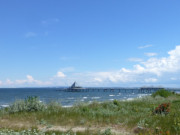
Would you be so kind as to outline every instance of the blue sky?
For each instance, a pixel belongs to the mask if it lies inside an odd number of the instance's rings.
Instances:
[[[169,0],[117,0],[112,1],[108,0],[52,0],[34,0],[28,1],[20,0],[5,0],[0,1],[0,87],[27,87],[62,86],[66,86],[76,81],[83,86],[155,86],[180,87],[180,35],[180,1],[176,0],[173,1]]]

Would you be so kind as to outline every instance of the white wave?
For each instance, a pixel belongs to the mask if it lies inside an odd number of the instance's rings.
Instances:
[[[87,99],[87,97],[83,97],[83,99]]]
[[[72,97],[68,98],[66,99],[76,99]]]
[[[65,105],[61,107],[67,108],[72,107],[72,105]]]
[[[135,98],[128,98],[125,100],[130,101],[134,99]]]
[[[115,99],[108,99],[112,101]]]
[[[125,99],[120,100],[122,101],[130,101],[136,99],[134,98],[127,98]]]
[[[111,96],[116,96],[114,95],[108,95]]]
[[[92,99],[99,99],[101,97],[92,97]]]
[[[6,105],[1,105],[1,107],[9,107],[9,105],[5,104]]]
[[[150,95],[148,94],[140,94],[138,95],[145,96]]]
[[[150,94],[138,94],[138,98],[141,98],[145,96],[152,95]]]

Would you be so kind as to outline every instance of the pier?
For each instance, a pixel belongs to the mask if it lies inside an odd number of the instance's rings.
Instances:
[[[134,92],[139,93],[152,93],[157,91],[164,88],[159,87],[149,87],[133,88],[128,88],[118,87],[120,88],[116,87],[112,88],[108,87],[87,87],[85,88],[78,88],[80,89],[76,88],[74,89],[66,88],[68,89],[63,89],[63,91],[68,92],[118,92],[122,93],[120,92],[127,93],[125,92],[132,93],[136,93]]]
[[[61,89],[58,91],[71,92],[110,92],[114,93],[112,92],[127,93],[153,93],[161,89],[165,89],[162,87],[83,87],[79,86],[75,81],[71,86],[67,88]],[[174,91],[176,91],[180,92],[180,89],[172,88],[164,88],[167,90],[176,92]]]

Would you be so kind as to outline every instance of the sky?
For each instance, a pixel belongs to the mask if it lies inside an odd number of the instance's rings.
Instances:
[[[152,86],[175,87],[180,87],[180,1],[178,0],[99,0],[23,0],[0,0],[0,87],[49,87],[70,86],[75,80],[80,86],[105,87],[131,87]]]

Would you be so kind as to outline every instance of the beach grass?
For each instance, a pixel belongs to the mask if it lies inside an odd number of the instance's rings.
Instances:
[[[49,131],[49,133],[56,132],[60,134],[66,133],[70,128],[74,128],[71,133],[86,134],[122,134],[121,131],[126,131],[130,134],[141,134],[154,135],[152,134],[173,135],[180,134],[180,95],[170,92],[170,93],[164,90],[161,90],[149,96],[128,101],[119,101],[117,100],[100,103],[95,101],[90,104],[84,102],[77,104],[72,107],[66,108],[62,107],[59,103],[55,102],[51,102],[47,104],[40,102],[37,97],[29,97],[24,100],[19,100],[13,103],[10,107],[6,108],[0,110],[0,126],[1,130],[8,129],[19,131],[31,129],[38,129],[38,132],[45,129],[46,135]],[[168,96],[163,96],[162,92],[163,93],[169,93]],[[107,129],[113,129],[111,131]],[[165,106],[167,108],[162,108]],[[160,111],[156,110],[160,109]],[[78,129],[82,130],[75,130]],[[104,129],[101,131],[99,130]]]

